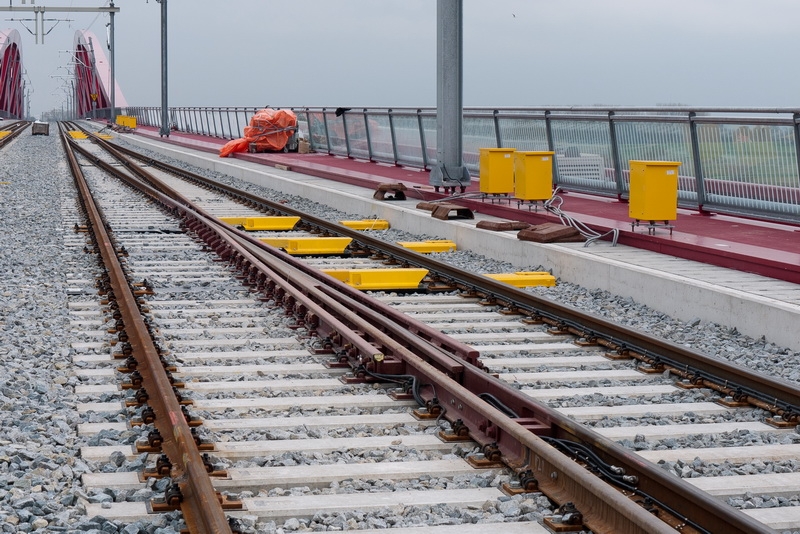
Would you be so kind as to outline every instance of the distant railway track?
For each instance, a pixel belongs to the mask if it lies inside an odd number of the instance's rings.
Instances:
[[[0,126],[0,149],[2,149],[5,145],[9,143],[24,131],[31,123],[24,121],[13,121],[8,124]]]
[[[329,371],[357,389],[394,382],[401,400],[424,406],[415,411],[422,427],[443,419],[451,423],[443,438],[474,441],[481,454],[472,456],[472,464],[510,474],[508,492],[540,490],[560,506],[571,502],[575,509],[558,515],[596,532],[668,532],[680,527],[683,532],[771,532],[767,527],[649,463],[607,438],[509,385],[527,367],[575,367],[572,363],[490,358],[492,351],[470,346],[428,324],[386,305],[393,297],[377,300],[335,281],[299,259],[292,258],[221,222],[212,214],[124,156],[132,152],[109,145],[121,167],[65,138],[65,145],[80,152],[86,160],[143,191],[179,222],[171,225],[182,228],[233,267],[252,290],[291,318],[290,328],[310,332],[317,358],[332,359]],[[590,372],[597,376],[605,366],[620,377],[644,371],[667,372],[683,385],[711,388],[733,406],[749,405],[772,414],[776,423],[796,424],[800,397],[793,385],[757,375],[656,338],[581,313],[576,310],[477,275],[467,273],[331,222],[297,213],[282,205],[215,183],[145,157],[146,164],[234,198],[256,212],[302,216],[304,228],[353,238],[351,249],[398,264],[422,267],[430,271],[429,284],[467,296],[459,299],[469,306],[487,305],[517,319],[517,339],[527,342],[541,337],[563,345],[577,340],[586,366],[600,365]],[[186,413],[187,399],[173,395],[175,376],[160,371],[173,369],[193,384],[198,373],[223,373],[218,369],[187,370],[180,354],[171,354],[151,338],[156,326],[142,318],[152,316],[157,302],[143,303],[141,294],[151,291],[148,285],[135,286],[121,265],[114,266],[123,236],[99,211],[89,218],[110,277],[103,291],[112,290],[120,313],[117,334],[129,374],[140,373],[127,387],[140,392],[126,401],[139,406],[139,423],[155,426],[145,450],[165,453],[153,476],[177,480],[168,488],[165,509],[180,506],[191,532],[212,532],[230,530],[223,506],[234,508],[240,504],[219,498],[200,450],[213,446],[198,439],[192,429],[201,421]],[[245,367],[242,356],[220,350],[186,359],[227,361],[229,372],[312,376],[323,371],[309,367]],[[204,403],[198,400],[194,406],[208,414],[217,410],[270,410],[280,403]],[[620,363],[596,364],[601,352],[640,362],[620,373]],[[197,310],[202,332],[221,319],[220,312]],[[239,486],[218,482],[217,486],[238,493],[258,489],[256,481]],[[217,416],[211,414],[201,425],[214,427]],[[83,187],[87,212],[91,212],[88,187]],[[77,157],[73,156],[73,172],[80,175]],[[111,236],[101,235],[106,226],[112,226]],[[222,379],[240,386],[241,378]],[[284,342],[251,341],[278,346]],[[191,337],[196,331],[174,334]],[[129,256],[127,268],[136,271]],[[108,144],[95,137],[98,147]]]

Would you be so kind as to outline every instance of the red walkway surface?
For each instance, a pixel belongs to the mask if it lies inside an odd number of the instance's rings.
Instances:
[[[704,215],[680,209],[671,235],[667,229],[659,228],[651,236],[644,225],[632,230],[627,203],[611,198],[564,192],[561,210],[601,234],[615,227],[619,230],[619,243],[670,255],[792,282],[800,284],[800,223],[796,226],[721,215]],[[428,183],[428,172],[419,170],[323,154],[269,153],[236,153],[232,158],[273,166],[282,165],[293,171],[374,190],[381,183],[404,183],[407,197],[428,200],[447,198],[445,194],[436,192]],[[453,201],[478,213],[535,224],[559,221],[556,216],[543,211],[531,212],[526,205],[518,209],[517,202],[459,199]],[[143,136],[159,139],[164,142],[217,154],[226,140],[174,132],[167,138],[159,138],[157,128],[138,127],[136,133]],[[466,192],[479,192],[479,186],[474,181]]]

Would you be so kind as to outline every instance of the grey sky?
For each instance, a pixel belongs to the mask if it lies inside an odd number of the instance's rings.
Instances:
[[[697,106],[799,107],[800,71],[793,64],[797,43],[795,24],[800,18],[800,3],[796,0],[479,0],[464,0],[464,104],[470,106],[609,105],[649,105],[675,103]],[[436,0],[169,0],[169,103],[173,106],[435,106],[435,56]],[[130,105],[160,106],[160,4],[153,0],[115,0],[121,11],[116,17],[117,79]],[[66,65],[76,29],[89,29],[104,40],[108,15],[48,14],[48,18],[72,18],[72,22],[59,22],[38,46],[21,22],[9,21],[13,14],[1,12],[0,28],[16,28],[23,37],[23,61],[33,88],[30,111],[38,117],[46,109],[60,108],[67,98],[56,77],[67,74]],[[101,0],[35,0],[37,6],[96,6],[109,4]],[[22,0],[9,0],[18,7]]]

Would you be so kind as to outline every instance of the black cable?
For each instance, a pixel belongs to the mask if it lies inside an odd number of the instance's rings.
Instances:
[[[411,375],[395,375],[376,373],[368,370],[365,366],[361,365],[353,372],[356,374],[362,372],[374,378],[403,385],[403,386],[406,391],[410,390],[412,395],[419,406],[425,406],[425,402],[422,398],[419,392],[420,386],[419,382],[415,376]]]
[[[577,459],[581,459],[593,469],[603,474],[608,481],[614,485],[625,489],[654,503],[693,528],[704,534],[712,534],[712,532],[702,527],[652,496],[640,490],[624,480],[624,475],[613,472],[612,466],[601,459],[585,445],[567,440],[560,439],[542,436],[543,440],[560,450],[564,451],[570,455]]]
[[[493,395],[489,393],[481,393],[477,396],[489,404],[501,411],[507,416],[513,419],[519,418],[519,415],[515,412],[509,407],[503,403]]]

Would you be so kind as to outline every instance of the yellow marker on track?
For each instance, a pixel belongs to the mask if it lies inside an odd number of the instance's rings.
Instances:
[[[377,268],[373,269],[322,269],[325,273],[359,290],[408,290],[418,289],[422,280],[428,273],[428,269],[414,268]]]
[[[346,248],[352,240],[351,238],[333,237],[289,237],[287,238],[260,238],[259,240],[275,247],[283,249],[288,253],[292,255],[331,254],[343,254]]]
[[[403,247],[419,253],[425,254],[437,252],[451,252],[456,250],[456,246],[455,242],[448,240],[426,240],[428,241],[412,242],[397,242],[397,244]]]
[[[365,219],[363,220],[348,220],[338,221],[342,225],[355,230],[362,230],[366,231],[371,230],[384,230],[389,229],[389,223],[387,220],[377,219]]]
[[[285,231],[292,230],[300,219],[298,216],[265,216],[263,217],[220,217],[220,220],[234,226],[241,226],[244,230],[251,231]]]
[[[537,271],[535,272],[518,272],[512,273],[484,274],[490,278],[520,288],[534,286],[542,286],[551,287],[556,285],[556,278],[548,272],[544,271]]]

